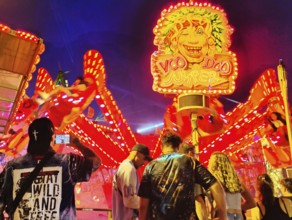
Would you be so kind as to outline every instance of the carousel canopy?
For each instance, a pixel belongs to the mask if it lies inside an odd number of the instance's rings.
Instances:
[[[0,24],[0,94],[0,134],[2,135],[8,132],[11,121],[18,108],[18,104],[28,86],[28,82],[32,77],[32,73],[35,69],[35,65],[39,60],[39,55],[43,50],[43,41],[33,35],[20,31],[11,30],[9,27]]]

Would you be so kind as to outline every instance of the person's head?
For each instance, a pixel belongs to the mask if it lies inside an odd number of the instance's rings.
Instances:
[[[286,125],[286,122],[284,118],[281,113],[277,112],[272,112],[269,117],[272,122],[275,121],[279,120],[280,121],[284,124]]]
[[[281,121],[284,125],[286,125],[286,121],[279,112],[273,112],[269,114],[268,120],[269,122],[274,131],[277,131],[277,127],[279,127],[275,125],[277,124],[273,124],[277,121]]]
[[[13,129],[9,129],[8,133],[12,135],[16,134],[16,133]]]
[[[272,121],[281,120],[282,118],[281,114],[278,112],[272,112],[270,115],[270,117]]]
[[[27,152],[36,155],[42,155],[46,153],[47,151],[51,149],[50,145],[52,140],[53,140],[54,130],[54,126],[51,120],[47,118],[43,117],[44,118],[39,118],[34,120],[29,126],[28,131],[29,137],[29,141],[28,145]]]
[[[128,158],[132,160],[134,165],[136,169],[144,165],[145,161],[150,161],[153,159],[150,156],[150,152],[148,147],[142,144],[138,143],[139,144],[134,145],[132,149]]]
[[[195,146],[191,144],[186,143],[182,143],[179,147],[179,152],[182,154],[184,154],[194,159],[195,159]]]
[[[84,77],[82,76],[78,76],[75,80],[73,84],[73,85],[77,85],[81,83],[80,82],[84,81]]]
[[[178,150],[181,143],[182,143],[182,139],[177,135],[171,132],[167,132],[162,136],[161,140],[162,144],[162,148],[168,147],[171,148],[176,151]]]
[[[259,198],[263,203],[266,206],[272,205],[274,198],[274,185],[272,180],[270,176],[266,173],[258,175],[257,180],[257,185],[256,183],[257,189],[257,191],[260,193]]]
[[[222,185],[225,190],[226,191],[231,193],[240,192],[243,190],[242,185],[236,172],[233,166],[228,157],[225,153],[221,152],[213,152],[211,156],[209,161],[208,168],[210,171],[217,179]]]
[[[281,187],[281,192],[283,196],[291,196],[292,194],[292,178],[285,178],[280,181]]]

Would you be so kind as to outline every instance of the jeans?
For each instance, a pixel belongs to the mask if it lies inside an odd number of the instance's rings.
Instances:
[[[237,213],[227,213],[228,220],[242,220],[243,219],[241,214]]]

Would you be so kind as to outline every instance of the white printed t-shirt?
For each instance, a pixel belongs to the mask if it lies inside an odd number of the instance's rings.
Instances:
[[[76,219],[75,199],[74,194],[74,188],[77,182],[88,181],[91,175],[93,165],[91,160],[88,160],[81,156],[73,154],[55,154],[47,163],[40,172],[33,182],[31,186],[24,195],[15,212],[12,220],[72,220]],[[32,172],[38,161],[30,153],[8,162],[2,174],[1,173],[3,183],[0,189],[0,212],[2,213],[4,209],[11,207],[12,202],[23,181],[24,177],[28,176]]]
[[[137,194],[139,183],[137,172],[134,166],[132,161],[128,159],[125,159],[118,168],[113,180],[112,205],[112,214],[113,220],[131,220],[134,215],[135,217],[134,210],[139,208],[139,198]]]

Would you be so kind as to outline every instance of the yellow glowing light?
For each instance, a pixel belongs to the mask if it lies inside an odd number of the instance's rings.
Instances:
[[[167,11],[165,8],[161,13],[161,17],[154,28],[153,33],[155,34],[154,43],[159,49],[152,54],[151,61],[151,70],[153,77],[153,90],[163,94],[188,92],[195,93],[216,94],[219,92],[227,94],[234,92],[234,81],[237,77],[237,61],[235,53],[228,50],[231,44],[230,37],[234,29],[229,25],[223,10],[208,3],[191,3],[179,3],[174,6],[170,6]],[[200,45],[191,44],[194,38]]]

